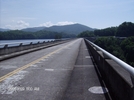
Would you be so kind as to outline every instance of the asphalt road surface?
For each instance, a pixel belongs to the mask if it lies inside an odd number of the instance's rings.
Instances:
[[[33,52],[13,58],[6,60],[0,62],[0,100],[110,100],[110,96],[108,92],[108,90],[103,83],[102,79],[101,78],[97,72],[97,70],[93,63],[92,59],[92,55],[90,55],[90,52],[87,47],[83,39],[75,39],[75,40],[54,46],[44,49]]]
[[[77,39],[72,41],[58,45],[48,48],[33,52],[23,55],[10,59],[5,60],[0,62],[0,100],[60,100],[62,99],[68,85],[72,71],[73,71],[77,56],[78,56],[79,49],[82,39]]]

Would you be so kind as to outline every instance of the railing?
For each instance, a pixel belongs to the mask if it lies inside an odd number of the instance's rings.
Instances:
[[[45,41],[46,40],[39,40],[41,41],[37,40],[33,40],[35,41],[29,41],[23,42],[25,41],[21,42],[17,42],[7,43],[2,43],[0,44],[0,48],[7,47],[17,46],[22,45],[34,44],[41,43],[48,42],[49,40]],[[51,41],[56,41],[54,40],[50,40]]]
[[[125,70],[129,72],[132,79],[133,85],[134,83],[134,68],[121,60],[118,58],[114,56],[108,52],[96,45],[90,41],[86,39],[88,42],[98,50],[100,51],[109,58],[113,60],[118,64],[124,68]]]

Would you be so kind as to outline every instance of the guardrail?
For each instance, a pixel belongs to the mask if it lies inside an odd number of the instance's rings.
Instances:
[[[103,54],[113,60],[125,69],[125,70],[129,72],[132,78],[134,78],[134,68],[121,60],[118,58],[114,56],[105,50],[101,48],[95,44],[88,40],[87,40],[89,43],[99,50],[103,52]],[[134,82],[134,80],[132,80],[133,82]],[[133,84],[134,84],[134,83],[133,83]]]
[[[23,42],[19,42],[5,43],[0,43],[0,48],[7,47],[17,46],[22,45],[35,44],[39,43],[43,43],[53,41],[58,41],[56,40],[49,40],[51,41],[47,40],[48,41],[43,40],[39,41],[38,39],[37,41],[35,40],[33,41],[29,41]]]
[[[56,39],[55,41],[51,41],[53,40],[45,42],[40,42],[34,43],[30,42],[30,44],[23,45],[25,44],[21,45],[23,44],[19,42],[16,43],[20,43],[20,44],[16,46],[11,46],[10,48],[7,44],[7,47],[6,44],[4,48],[0,48],[0,61],[11,58],[25,54],[39,50],[54,46],[60,44],[68,42],[74,39]]]
[[[0,44],[0,56],[7,55],[12,53],[19,52],[25,50],[36,48],[41,47],[42,48],[44,46],[51,45],[49,44],[55,45],[53,44],[60,43],[62,41],[66,41],[70,39],[54,39],[56,40],[42,41],[38,41],[34,42],[36,41],[30,42],[32,41],[20,42],[6,43],[4,43]]]
[[[105,50],[101,48],[92,42],[86,39],[85,38],[87,45],[88,46],[95,61],[97,65],[97,67],[99,70],[104,80],[104,81],[109,89],[110,92],[113,99],[114,100],[134,100],[134,68],[121,60],[108,52]]]

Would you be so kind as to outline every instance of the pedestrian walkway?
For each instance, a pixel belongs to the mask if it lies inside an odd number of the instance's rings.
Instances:
[[[80,47],[78,56],[76,62],[76,63],[73,70],[69,83],[64,96],[63,95],[63,100],[110,100],[109,97],[108,91],[105,87],[101,79],[97,73],[96,67],[95,67],[93,63],[92,58],[90,55],[90,53],[87,47],[86,46],[85,42],[86,41],[82,40]]]

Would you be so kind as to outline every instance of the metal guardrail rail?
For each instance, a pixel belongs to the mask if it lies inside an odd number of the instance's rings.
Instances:
[[[0,46],[10,45],[14,45],[19,44],[17,45],[22,44],[28,44],[33,43],[31,41],[29,42],[18,42],[8,43],[4,43],[0,44]]]
[[[65,38],[61,39],[57,39],[45,40],[39,40],[29,41],[23,42],[25,41],[21,42],[17,42],[7,43],[0,43],[0,48],[2,48],[6,46],[10,47],[14,46],[25,45],[32,44],[43,43],[48,42],[57,41],[66,40],[70,38],[63,39]]]
[[[7,43],[0,43],[0,48],[4,48],[5,46],[10,47],[16,46],[23,45],[35,44],[42,43],[55,41],[59,41],[61,39],[55,39],[51,40],[46,40],[48,41],[44,40],[40,40],[39,42],[39,40],[35,41],[37,40],[31,41],[27,41],[23,42],[25,41],[21,42],[17,42]]]
[[[44,40],[40,41],[36,40],[38,41],[33,40],[35,41],[30,41],[22,42],[18,42],[6,43],[1,43],[0,46],[7,45],[19,44],[23,43],[21,44],[25,44],[36,43],[41,42],[39,43],[48,42]],[[54,41],[54,40],[53,39],[53,41]]]
[[[96,48],[97,49],[101,51],[101,53],[102,51],[104,55],[105,55],[116,62],[118,64],[124,68],[125,70],[129,72],[133,83],[134,85],[134,68],[123,61],[111,54],[105,50],[96,45],[90,41],[86,39],[86,41]]]

